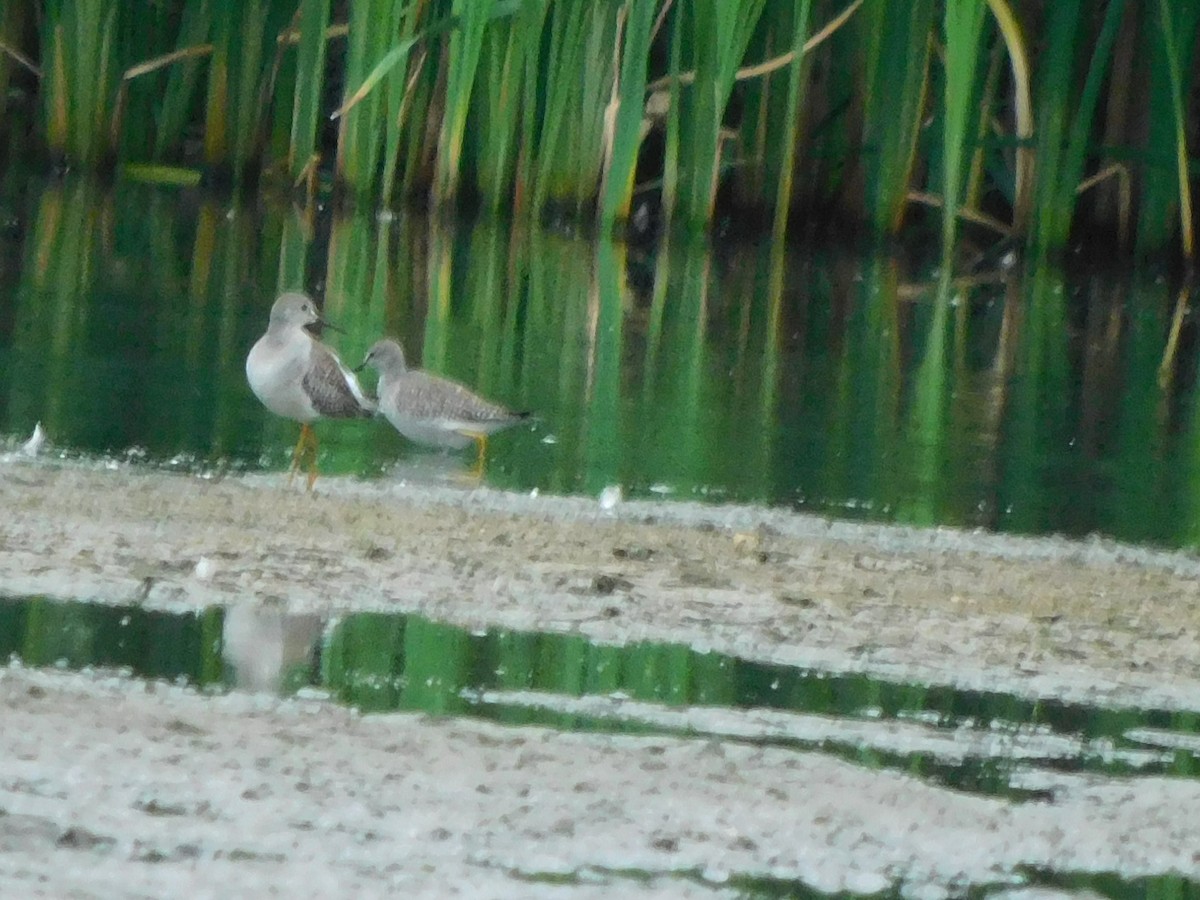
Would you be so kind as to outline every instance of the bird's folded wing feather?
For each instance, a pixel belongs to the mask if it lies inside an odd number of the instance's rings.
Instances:
[[[332,351],[320,344],[314,342],[310,364],[303,380],[303,386],[314,406],[321,415],[333,418],[365,417],[371,415],[375,406],[366,396],[354,375],[343,366]]]
[[[399,383],[400,403],[409,415],[439,417],[464,422],[491,422],[512,418],[513,414],[500,405],[485,400],[457,382],[427,373],[413,372]]]

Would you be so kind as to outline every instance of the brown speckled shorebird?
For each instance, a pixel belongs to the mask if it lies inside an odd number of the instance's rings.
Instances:
[[[368,366],[378,370],[378,409],[403,437],[417,443],[451,449],[460,449],[474,442],[478,448],[474,473],[482,475],[488,436],[530,417],[529,412],[514,412],[479,396],[460,383],[427,372],[408,368],[402,347],[397,341],[385,338],[372,345],[356,372]]]
[[[267,331],[252,347],[246,361],[246,375],[252,391],[272,413],[301,422],[301,433],[293,453],[289,481],[300,467],[304,456],[309,454],[308,490],[312,489],[317,477],[317,438],[310,424],[321,418],[358,418],[371,416],[376,408],[362,390],[354,374],[345,367],[331,349],[312,336],[306,329],[308,325],[317,324],[333,327],[319,316],[311,298],[302,293],[290,292],[281,295],[273,304]]]

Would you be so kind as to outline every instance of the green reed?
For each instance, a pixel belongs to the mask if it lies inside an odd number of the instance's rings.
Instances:
[[[175,48],[177,52],[191,51],[191,55],[181,59],[166,70],[165,80],[156,85],[160,99],[151,157],[160,160],[177,153],[190,122],[193,104],[203,71],[201,57],[212,51],[208,41],[211,16],[208,0],[202,3],[190,3],[182,11]]]
[[[114,41],[117,30],[118,7],[98,0],[53,0],[46,4],[40,51],[42,77],[40,85],[45,141],[51,154],[90,167],[102,167],[110,163],[115,153],[109,127],[114,106],[120,66]]]
[[[498,212],[511,197],[511,184],[516,157],[519,132],[523,78],[528,70],[524,56],[535,49],[523,37],[523,29],[511,20],[485,31],[480,61],[482,83],[475,97],[475,107],[479,132],[478,169],[476,179],[485,209],[492,213]],[[526,13],[544,10],[545,3],[531,3],[524,7]]]
[[[660,196],[667,220],[693,229],[708,227],[718,211],[773,214],[776,237],[784,235],[792,210],[859,221],[875,231],[930,243],[938,219],[942,250],[955,245],[964,218],[1048,251],[1060,250],[1082,226],[1107,232],[1149,254],[1177,245],[1190,255],[1193,212],[1186,174],[1193,162],[1186,126],[1197,96],[1191,37],[1200,21],[1197,4],[1011,0],[501,0],[364,0],[343,6],[324,0],[167,0],[141,10],[112,0],[15,0],[0,9],[0,97],[35,95],[38,145],[52,158],[85,168],[180,164],[249,183],[263,171],[315,192],[330,166],[334,183],[364,203],[415,197],[446,204],[477,198],[486,210],[598,220],[607,229],[628,218],[635,198]],[[658,131],[666,148],[660,167],[635,184],[644,139]],[[323,129],[336,128],[332,160],[319,159]],[[344,85],[332,127],[329,82]],[[15,117],[3,116],[0,128],[19,134]],[[941,207],[933,220],[914,213],[927,206]]]
[[[613,49],[616,37],[615,3],[592,3],[587,0],[556,0],[552,3],[548,25],[550,36],[543,65],[549,73],[542,100],[542,116],[534,153],[533,211],[542,212],[549,205],[581,214],[596,195],[604,153],[604,121],[615,71]]]
[[[943,101],[943,134],[942,243],[943,259],[948,263],[952,255],[957,229],[957,219],[963,191],[967,180],[964,169],[970,157],[968,139],[979,131],[973,112],[979,108],[981,72],[979,46],[986,10],[985,0],[946,0],[943,27],[945,39],[945,95]]]
[[[465,130],[485,33],[495,0],[453,0],[452,11],[457,26],[452,32],[449,40],[444,108],[438,145],[435,203],[444,204],[452,201],[458,190]]]
[[[786,231],[788,217],[793,200],[793,186],[800,139],[799,126],[800,111],[804,100],[804,80],[809,68],[804,58],[804,48],[808,37],[811,0],[796,0],[792,12],[793,36],[790,51],[793,57],[788,67],[787,89],[784,98],[783,128],[771,143],[764,142],[762,156],[769,159],[780,159],[774,178],[777,188],[773,201],[774,209],[773,235],[776,241],[782,240]]]
[[[629,215],[638,151],[642,136],[644,116],[644,98],[652,31],[656,10],[655,0],[632,0],[623,9],[623,27],[618,34],[621,59],[611,100],[609,129],[605,136],[607,155],[600,218],[603,225],[609,228],[616,222],[626,220]]]
[[[712,220],[724,161],[728,159],[724,129],[725,115],[736,80],[738,70],[765,4],[765,0],[697,0],[681,8],[674,27],[682,30],[683,63],[689,70],[688,86],[679,92],[681,139],[677,149],[680,167],[688,174],[680,198],[680,214],[693,224],[706,224]]]
[[[1035,99],[1035,115],[1038,126],[1036,143],[1035,188],[1034,196],[1036,223],[1032,238],[1036,245],[1045,246],[1041,234],[1057,229],[1060,236],[1065,229],[1054,221],[1063,214],[1069,215],[1071,206],[1061,206],[1060,169],[1066,165],[1067,139],[1070,132],[1070,115],[1075,97],[1073,71],[1076,65],[1079,37],[1085,26],[1086,4],[1081,0],[1068,0],[1047,7],[1044,31],[1048,39],[1037,80]]]
[[[1033,241],[1040,246],[1062,246],[1068,239],[1074,206],[1073,199],[1080,186],[1088,154],[1094,145],[1091,139],[1093,119],[1100,96],[1101,85],[1108,73],[1114,44],[1126,3],[1116,0],[1109,5],[1098,35],[1092,46],[1087,75],[1078,100],[1063,95],[1060,88],[1052,88],[1050,96],[1043,95],[1039,107],[1043,120],[1052,119],[1052,111],[1058,108],[1069,114],[1072,105],[1075,110],[1071,121],[1060,126],[1061,154],[1055,167],[1053,148],[1043,148],[1038,157],[1044,160],[1047,177],[1038,181],[1039,211]],[[1056,45],[1057,53],[1046,52],[1055,60],[1057,73],[1068,84],[1073,61],[1069,48]],[[1074,30],[1085,25],[1063,7],[1068,16],[1051,32],[1060,36],[1062,45],[1071,42]],[[1047,126],[1043,132],[1049,137],[1051,129]],[[1048,72],[1047,83],[1055,76]]]
[[[330,0],[302,0],[297,9],[294,27],[285,34],[290,42],[292,33],[296,35],[295,72],[288,151],[288,175],[294,179],[299,179],[313,163],[323,95],[327,40],[326,34],[330,13]]]
[[[389,83],[382,89],[367,90],[353,109],[339,111],[335,174],[339,183],[353,193],[367,194],[372,190],[382,150],[380,144],[387,117]],[[377,68],[393,45],[400,16],[406,4],[401,0],[368,0],[350,5],[345,68],[346,100],[352,99]]]
[[[862,37],[863,81],[866,95],[863,134],[865,181],[864,212],[880,232],[891,233],[899,229],[905,212],[916,159],[916,145],[925,105],[930,48],[929,39],[935,21],[936,5],[932,0],[918,0],[905,4],[890,3],[885,0],[869,0],[864,4],[858,23]]]
[[[228,169],[232,173],[240,173],[250,164],[258,134],[259,97],[263,75],[263,61],[269,5],[265,0],[214,0],[211,37],[213,49],[208,66],[204,137],[204,160],[209,166]]]
[[[1147,37],[1155,63],[1151,69],[1149,130],[1153,158],[1147,161],[1148,169],[1138,230],[1138,250],[1142,253],[1160,251],[1175,235],[1181,243],[1184,255],[1190,259],[1194,252],[1193,224],[1188,172],[1189,160],[1186,134],[1187,114],[1185,99],[1191,92],[1185,79],[1191,73],[1196,30],[1200,25],[1200,8],[1195,4],[1176,4],[1160,2],[1156,5],[1157,16],[1150,16],[1156,27]]]

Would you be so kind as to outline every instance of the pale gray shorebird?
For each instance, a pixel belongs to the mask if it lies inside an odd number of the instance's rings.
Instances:
[[[317,438],[311,426],[319,418],[366,418],[374,413],[375,405],[364,393],[354,374],[342,364],[335,353],[305,330],[311,324],[333,327],[318,315],[313,299],[302,293],[288,292],[277,298],[272,307],[267,330],[251,349],[246,360],[246,376],[252,390],[267,409],[279,416],[301,423],[301,433],[293,453],[289,476],[289,484],[307,451],[310,456],[308,487],[310,491],[317,477]]]
[[[475,472],[481,475],[486,455],[487,438],[492,434],[530,417],[529,412],[515,412],[481,397],[462,384],[424,371],[408,368],[401,344],[385,337],[372,345],[356,372],[368,366],[378,370],[378,409],[403,437],[417,443],[450,449],[460,449],[474,442],[477,448]]]

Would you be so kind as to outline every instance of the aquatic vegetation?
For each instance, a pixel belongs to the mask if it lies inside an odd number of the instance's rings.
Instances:
[[[1130,252],[1194,254],[1187,120],[1197,92],[1192,55],[1200,9],[1188,4],[1017,0],[637,0],[366,0],[347,4],[321,0],[169,0],[141,13],[111,0],[17,0],[0,13],[0,89],[8,85],[0,127],[10,137],[32,130],[46,159],[95,170],[171,165],[246,185],[264,178],[311,195],[330,188],[359,202],[386,205],[413,198],[444,207],[473,205],[523,216],[597,220],[607,230],[659,207],[666,222],[701,231],[725,214],[771,222],[778,236],[800,219],[849,221],[890,236],[916,224],[921,241],[938,232],[948,255],[964,236],[978,243],[1012,238],[1040,251],[1062,249],[1075,234],[1099,234]]]

